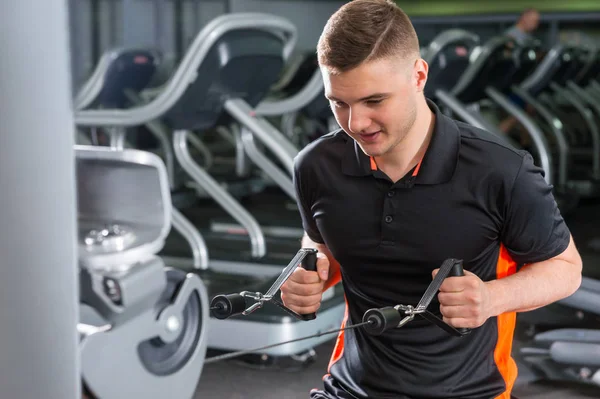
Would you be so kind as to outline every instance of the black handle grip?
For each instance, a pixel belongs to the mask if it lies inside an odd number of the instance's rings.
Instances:
[[[302,262],[301,267],[308,271],[317,271],[317,249],[307,249],[308,252]],[[307,321],[316,319],[316,313],[306,314],[300,315],[303,321]]]
[[[448,275],[448,277],[460,277],[465,275],[464,272],[462,261],[456,261],[456,262],[450,271]],[[463,335],[465,335],[471,332],[471,329],[467,328],[455,328]]]
[[[462,261],[456,261],[452,268],[448,274],[448,277],[457,277],[464,276],[464,271],[462,263]]]

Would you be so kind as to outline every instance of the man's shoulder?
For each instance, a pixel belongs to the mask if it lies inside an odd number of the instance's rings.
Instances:
[[[512,176],[516,175],[521,167],[523,160],[529,153],[526,151],[515,147],[506,139],[500,137],[488,131],[459,121],[455,121],[460,133],[461,141],[461,149],[462,155],[468,157],[470,162],[474,162],[477,168],[483,171],[491,169]]]
[[[307,145],[299,151],[294,161],[296,168],[307,165],[313,165],[316,163],[341,157],[349,139],[348,135],[340,128],[320,137]]]

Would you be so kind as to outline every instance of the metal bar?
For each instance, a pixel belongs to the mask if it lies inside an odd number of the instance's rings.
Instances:
[[[592,113],[578,97],[568,90],[560,86],[553,81],[550,85],[551,89],[556,93],[560,95],[567,101],[573,105],[583,117],[589,129],[589,133],[592,140],[592,162],[593,174],[596,176],[600,175],[600,133],[596,124]]]
[[[172,224],[174,229],[181,234],[188,243],[192,251],[193,267],[199,269],[204,270],[208,269],[209,260],[208,251],[206,244],[200,233],[195,227],[180,211],[173,207],[172,210]]]
[[[307,105],[318,96],[323,94],[324,88],[323,81],[320,69],[317,68],[308,82],[298,93],[288,98],[277,100],[267,99],[263,101],[256,107],[255,111],[257,115],[266,116],[280,116],[287,113],[298,111]]]
[[[280,160],[291,176],[293,173],[293,158],[297,155],[298,151],[286,137],[262,118],[256,116],[254,110],[244,101],[240,99],[230,99],[225,104],[225,108],[233,118],[245,126]]]
[[[148,129],[158,140],[162,149],[169,179],[170,188],[174,190],[176,185],[175,178],[175,169],[174,156],[172,148],[171,140],[169,136],[169,129],[158,120],[154,120],[148,121],[145,125]],[[126,90],[125,94],[130,101],[135,105],[143,103],[142,98],[136,93],[130,90]]]
[[[111,149],[116,150],[122,150],[125,148],[126,128],[122,127],[112,127],[108,129],[109,131],[109,135],[110,145]]]
[[[0,193],[0,248],[0,394],[1,398],[24,398],[75,399],[81,397],[80,366],[77,329],[78,311],[77,233],[74,146],[75,131],[73,122],[67,2],[58,0],[0,1],[0,51],[7,56],[0,58],[0,180],[2,187]],[[44,68],[34,61],[44,59]]]
[[[254,135],[243,126],[241,134],[241,138],[245,151],[249,158],[265,172],[268,176],[272,178],[275,182],[292,200],[296,201],[296,195],[291,176],[287,175],[281,171],[282,170],[258,150],[254,142]]]
[[[600,100],[596,99],[573,81],[568,81],[567,86],[572,92],[578,96],[589,105],[593,109],[596,114],[597,118],[600,118]],[[599,170],[594,170],[593,174],[594,178],[600,178]],[[594,150],[595,154],[599,155],[600,150],[594,146]],[[594,160],[598,156],[594,155]]]
[[[454,96],[444,90],[436,90],[435,95],[442,103],[454,112],[467,123],[473,126],[487,131],[494,134],[501,139],[508,142],[503,133],[499,131],[500,130],[482,118],[471,113],[463,103]]]
[[[493,87],[486,87],[485,91],[488,96],[509,113],[517,118],[517,119],[525,128],[529,134],[540,158],[541,166],[545,173],[545,179],[548,184],[552,184],[553,178],[553,166],[552,157],[548,149],[549,147],[546,139],[540,128],[520,109],[505,96]]]
[[[214,162],[214,158],[209,148],[195,135],[188,135],[187,139],[190,144],[200,153],[202,158],[204,162],[204,168],[208,169],[212,166]]]
[[[570,152],[570,148],[563,129],[563,125],[559,118],[554,115],[542,104],[530,95],[527,91],[522,88],[517,86],[513,86],[512,91],[521,97],[527,103],[531,105],[540,116],[540,117],[544,119],[549,127],[558,147],[558,160],[559,166],[557,174],[559,187],[562,189],[566,188],[568,177],[568,167]]]
[[[264,235],[257,221],[238,201],[207,173],[195,163],[190,154],[187,145],[187,139],[188,131],[182,130],[176,130],[174,133],[174,149],[176,157],[182,167],[199,185],[205,189],[208,194],[216,200],[218,204],[236,220],[247,230],[251,244],[251,255],[258,258],[263,257],[266,253],[266,247]]]

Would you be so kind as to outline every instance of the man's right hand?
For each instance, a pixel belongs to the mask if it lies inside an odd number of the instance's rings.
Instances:
[[[284,305],[299,314],[308,314],[316,312],[319,309],[324,288],[329,276],[329,261],[325,254],[319,252],[317,255],[317,272],[313,271],[308,271],[299,266],[281,287],[281,298]]]

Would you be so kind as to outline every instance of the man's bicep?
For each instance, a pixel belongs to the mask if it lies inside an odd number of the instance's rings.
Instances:
[[[582,263],[581,255],[580,255],[573,238],[570,234],[569,239],[569,243],[566,249],[552,259],[565,262],[573,265],[581,271]]]
[[[533,158],[528,154],[524,159],[520,170],[515,180],[509,196],[502,235],[502,241],[514,260],[519,264],[539,262],[556,256],[567,250],[571,237],[570,232],[558,208],[551,186],[546,183],[539,167],[533,164]]]

